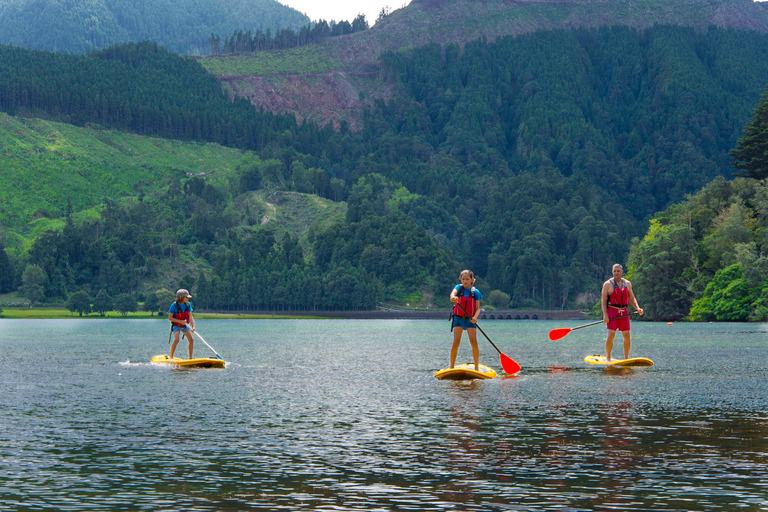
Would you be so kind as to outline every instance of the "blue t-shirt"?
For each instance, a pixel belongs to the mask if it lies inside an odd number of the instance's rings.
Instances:
[[[170,306],[168,312],[174,316],[180,312],[186,311],[193,312],[192,304],[188,303],[183,304],[180,306],[175,300]]]
[[[483,297],[480,291],[476,289],[475,288],[475,293],[474,297],[476,300],[480,300],[484,298]],[[465,287],[464,292],[464,296],[466,297],[470,297],[471,291],[471,289],[466,289]],[[460,285],[456,285],[454,289],[457,291],[457,296],[462,286]]]

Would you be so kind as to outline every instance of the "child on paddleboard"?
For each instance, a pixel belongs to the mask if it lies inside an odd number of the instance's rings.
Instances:
[[[456,285],[450,295],[451,302],[455,303],[452,320],[453,343],[450,354],[450,368],[454,368],[463,331],[467,331],[472,350],[475,370],[479,372],[479,349],[477,341],[477,333],[476,324],[480,310],[479,300],[483,298],[481,293],[473,286],[475,279],[472,270],[463,270],[460,274],[460,284]]]
[[[170,359],[173,359],[176,348],[180,340],[180,333],[184,333],[188,341],[189,360],[193,358],[193,347],[194,343],[192,333],[195,329],[195,322],[192,313],[193,309],[189,301],[192,297],[186,289],[179,289],[176,294],[176,300],[170,305],[168,313],[168,318],[172,325],[172,330],[174,338],[170,351]]]

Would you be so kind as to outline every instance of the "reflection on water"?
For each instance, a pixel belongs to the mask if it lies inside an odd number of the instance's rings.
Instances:
[[[437,381],[431,376],[447,359],[450,342],[440,321],[205,321],[206,335],[229,362],[225,370],[174,370],[147,362],[166,349],[161,323],[121,321],[0,322],[0,408],[0,510],[290,510],[313,509],[366,510],[768,510],[768,386],[763,331],[720,334],[717,326],[690,326],[688,332],[654,324],[638,324],[634,347],[656,361],[654,368],[594,368],[580,361],[602,341],[575,337],[569,344],[541,345],[542,334],[553,328],[547,322],[488,324],[487,331],[524,367],[519,376],[472,382]],[[482,346],[484,363],[498,364],[493,352]]]

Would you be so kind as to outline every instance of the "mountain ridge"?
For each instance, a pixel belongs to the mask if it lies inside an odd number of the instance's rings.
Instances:
[[[117,0],[1,0],[0,5],[0,43],[42,50],[82,53],[105,48],[114,44],[150,40],[180,54],[208,54],[209,44],[208,39],[212,32],[227,36],[235,30],[258,30],[288,28],[296,29],[309,23],[309,19],[303,14],[274,0],[229,0],[225,2],[218,0],[135,0],[131,1]]]
[[[394,11],[366,31],[334,38],[318,46],[314,53],[327,55],[336,65],[336,69],[324,69],[322,73],[296,72],[295,65],[282,74],[273,61],[281,59],[291,63],[302,49],[252,54],[250,58],[257,63],[263,60],[272,60],[269,73],[272,81],[282,80],[291,84],[290,88],[266,96],[253,94],[250,83],[266,79],[254,79],[260,72],[220,72],[214,63],[227,57],[211,57],[200,59],[203,66],[227,80],[226,89],[232,94],[248,98],[256,108],[278,113],[294,113],[299,120],[311,119],[323,124],[331,121],[338,128],[340,122],[345,121],[353,128],[360,126],[363,109],[377,99],[391,97],[392,89],[382,80],[370,81],[380,73],[379,56],[385,52],[417,47],[432,43],[443,45],[452,42],[462,45],[469,41],[484,38],[490,40],[506,36],[517,36],[540,30],[568,29],[620,25],[641,29],[663,24],[689,26],[701,31],[712,25],[720,27],[768,32],[768,6],[751,0],[682,0],[678,2],[663,0],[617,0],[414,0],[407,6]],[[343,102],[333,94],[321,74],[336,76],[336,81],[345,80],[345,91],[357,91],[362,101]],[[296,90],[306,91],[301,97],[294,94]],[[239,59],[249,59],[248,54],[242,54]]]

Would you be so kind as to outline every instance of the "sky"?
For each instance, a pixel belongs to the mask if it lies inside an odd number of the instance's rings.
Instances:
[[[318,0],[277,0],[282,4],[293,8],[307,15],[313,22],[320,19],[340,21],[345,20],[351,22],[360,13],[365,14],[367,22],[372,26],[383,7],[389,7],[390,12],[409,4],[411,0],[330,0],[326,1]]]

